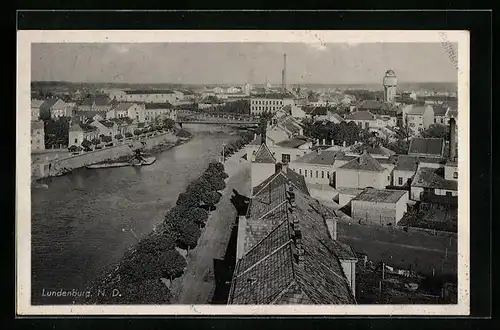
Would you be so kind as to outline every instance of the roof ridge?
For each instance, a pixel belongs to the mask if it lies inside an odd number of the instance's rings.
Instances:
[[[253,193],[252,198],[259,194],[261,192],[276,178],[279,174],[280,173],[275,173],[271,175],[271,177],[274,176],[274,178],[272,178],[259,190],[257,191],[259,192]]]

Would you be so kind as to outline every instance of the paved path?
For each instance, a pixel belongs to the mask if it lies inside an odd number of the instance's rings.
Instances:
[[[236,211],[230,200],[232,194],[232,190],[235,189],[241,194],[248,195],[249,191],[250,163],[245,160],[240,161],[240,157],[244,154],[244,149],[227,160],[225,165],[226,171],[230,176],[227,182],[227,186],[219,203],[216,210],[212,212],[199,240],[198,245],[194,250],[190,251],[187,259],[188,267],[184,276],[174,282],[171,289],[174,297],[171,302],[174,304],[206,304],[210,302],[215,288],[215,284],[213,270],[213,259],[223,259],[225,254],[228,242],[230,238],[232,227],[236,218]]]

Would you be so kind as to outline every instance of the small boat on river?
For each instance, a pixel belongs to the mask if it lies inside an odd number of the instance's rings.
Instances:
[[[148,157],[144,157],[141,150],[139,149],[135,151],[135,155],[127,162],[109,162],[94,164],[86,166],[87,169],[113,168],[119,167],[132,166],[145,166],[153,164],[156,160],[156,157],[152,156]]]

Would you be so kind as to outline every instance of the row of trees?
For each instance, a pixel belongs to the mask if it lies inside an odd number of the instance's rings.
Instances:
[[[187,264],[185,259],[175,247],[188,250],[195,247],[201,234],[201,229],[208,219],[208,214],[220,200],[221,196],[219,191],[224,189],[226,185],[224,180],[227,176],[222,163],[212,162],[208,166],[202,176],[190,184],[184,193],[180,194],[175,206],[165,215],[164,221],[160,227],[138,243],[134,249],[126,254],[112,276],[107,276],[98,282],[99,288],[110,292],[103,296],[91,297],[88,301],[92,303],[147,304],[156,304],[169,303],[170,293],[164,281],[173,279],[182,275]],[[112,289],[118,290],[120,295],[112,295]]]
[[[351,145],[358,141],[362,141],[365,136],[371,136],[364,130],[360,129],[356,123],[352,121],[348,123],[344,121],[338,124],[331,122],[324,123],[307,119],[302,122],[304,129],[304,135],[316,139],[322,140],[324,139],[329,142],[334,139],[335,144],[341,144],[345,141],[347,145]]]
[[[246,131],[248,132],[241,133],[239,138],[236,140],[230,142],[225,146],[223,151],[221,151],[221,156],[228,157],[229,157],[238,151],[253,140],[253,134],[254,133]]]

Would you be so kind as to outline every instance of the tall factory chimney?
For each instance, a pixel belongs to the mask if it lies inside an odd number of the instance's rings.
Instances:
[[[282,74],[282,86],[283,92],[286,92],[286,52],[284,55],[284,64]]]
[[[455,161],[456,159],[456,149],[457,145],[456,130],[456,123],[454,118],[450,118],[449,122],[450,136],[449,155],[450,160]]]

